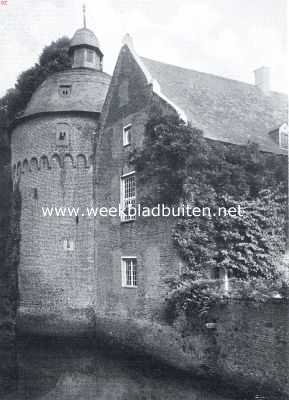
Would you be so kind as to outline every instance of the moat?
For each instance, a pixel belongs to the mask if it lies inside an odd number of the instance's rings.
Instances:
[[[158,365],[150,360],[145,360],[121,354],[115,350],[95,346],[77,342],[59,341],[45,340],[29,341],[21,339],[18,343],[14,356],[16,367],[14,375],[9,383],[10,387],[0,394],[1,400],[111,400],[233,400],[237,397],[225,393],[217,388],[209,388],[209,385],[165,367]],[[237,399],[248,399],[242,396]],[[2,356],[1,363],[5,362]]]

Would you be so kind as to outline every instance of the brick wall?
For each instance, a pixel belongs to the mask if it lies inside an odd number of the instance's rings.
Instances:
[[[93,302],[94,284],[93,219],[79,217],[78,222],[75,217],[43,217],[41,207],[66,206],[85,207],[91,205],[92,195],[92,168],[89,161],[92,153],[92,133],[96,128],[96,119],[91,117],[60,115],[58,116],[44,116],[21,123],[15,129],[12,135],[12,162],[14,173],[13,180],[20,180],[20,188],[22,199],[20,256],[19,275],[20,307],[32,308],[45,313],[48,309],[81,308],[85,307]],[[56,135],[57,123],[67,123],[70,129],[68,146],[57,146]],[[64,250],[64,239],[71,239],[74,243],[74,251]]]
[[[170,219],[139,218],[135,221],[121,222],[119,217],[105,217],[96,219],[95,232],[97,240],[96,258],[97,282],[97,290],[96,307],[97,311],[110,312],[127,317],[133,316],[147,318],[159,317],[162,311],[163,301],[168,289],[167,279],[177,275],[179,268],[179,262],[171,240],[171,229],[174,222]],[[151,107],[155,104],[165,107],[159,98],[153,94],[151,85],[147,83],[144,74],[133,58],[128,49],[124,46],[119,57],[103,111],[104,127],[101,146],[96,153],[100,159],[96,159],[96,177],[95,200],[99,206],[114,207],[118,208],[120,201],[120,179],[123,174],[133,171],[133,166],[128,163],[128,154],[134,146],[141,146],[145,127]],[[137,288],[122,287],[121,272],[121,257],[137,256]],[[131,146],[124,147],[122,141],[123,127],[132,123]],[[142,188],[138,184],[136,175],[137,193],[141,192]]]

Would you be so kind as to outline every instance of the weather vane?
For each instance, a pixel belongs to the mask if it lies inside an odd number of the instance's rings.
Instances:
[[[86,6],[87,5],[83,4],[83,23],[85,29],[86,27]]]

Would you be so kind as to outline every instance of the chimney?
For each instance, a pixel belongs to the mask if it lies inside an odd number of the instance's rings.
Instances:
[[[268,93],[270,90],[270,68],[265,66],[262,66],[254,71],[255,77],[255,85],[261,89],[264,93]]]

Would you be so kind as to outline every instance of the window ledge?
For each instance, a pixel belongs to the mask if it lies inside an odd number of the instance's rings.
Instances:
[[[132,286],[122,285],[122,288],[127,289],[136,289],[139,287],[137,286]]]

